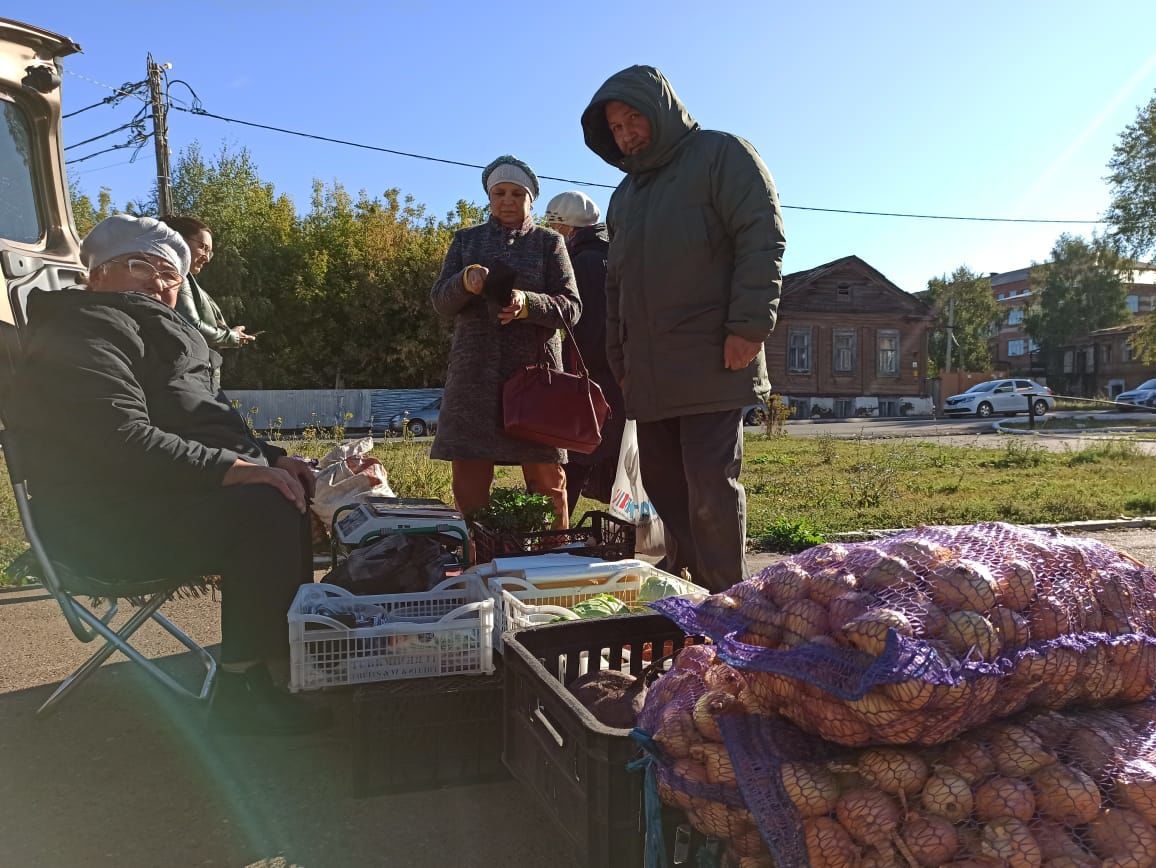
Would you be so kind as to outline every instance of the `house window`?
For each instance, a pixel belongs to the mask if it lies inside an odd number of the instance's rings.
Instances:
[[[1004,300],[1005,298],[1005,293],[1001,292],[997,294],[997,300]]]
[[[1063,356],[1063,373],[1073,373],[1074,369],[1074,351],[1070,350],[1065,350]]]
[[[854,371],[856,362],[856,335],[854,329],[833,329],[833,372],[837,374],[849,374]]]
[[[1129,311],[1134,315],[1139,312],[1139,300],[1138,296],[1134,294],[1131,294],[1126,297],[1126,304]]]
[[[1008,340],[1007,353],[1009,358],[1023,356],[1026,352],[1026,341],[1023,339]]]
[[[896,417],[900,415],[900,402],[896,399],[879,399],[878,406],[878,417]]]
[[[1008,312],[1007,323],[1009,325],[1020,325],[1023,321],[1024,313],[1022,308],[1013,308]]]
[[[1094,348],[1086,348],[1084,351],[1084,369],[1086,373],[1091,373],[1095,371],[1095,359]]]
[[[1102,346],[1102,362],[1106,365],[1111,363],[1112,359],[1112,347],[1110,343]]]
[[[1122,361],[1126,362],[1130,362],[1134,360],[1134,349],[1131,341],[1127,340],[1123,343]]]
[[[834,404],[834,408],[835,416],[839,418],[849,418],[853,416],[854,412],[854,399],[835,399]]]
[[[792,373],[810,373],[811,369],[810,355],[811,345],[811,328],[797,328],[791,327],[789,331],[788,340],[788,370]]]
[[[1028,352],[1032,354],[1039,352],[1040,347],[1038,343],[1034,339],[1030,339],[1028,343]]]
[[[837,289],[837,301],[848,303],[851,301],[851,291],[850,287],[844,286],[839,286]]]
[[[895,330],[877,330],[877,375],[883,377],[895,377],[899,375],[899,332]]]

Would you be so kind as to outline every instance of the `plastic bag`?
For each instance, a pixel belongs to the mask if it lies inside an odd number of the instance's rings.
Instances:
[[[661,521],[642,484],[638,453],[638,445],[635,420],[627,420],[624,427],[618,461],[618,465],[610,502],[610,511],[613,516],[632,522],[636,527],[636,553],[658,558],[665,556],[664,528]]]
[[[389,484],[386,471],[379,460],[368,455],[373,446],[373,438],[367,437],[358,440],[340,444],[330,451],[320,462],[321,469],[317,475],[315,495],[311,506],[316,515],[329,527],[336,510],[343,506],[363,501],[370,496],[396,497]]]
[[[359,595],[371,594],[420,593],[429,590],[446,578],[446,571],[457,563],[455,556],[444,549],[436,536],[419,536],[396,533],[387,535],[353,550],[348,557],[321,580]]]

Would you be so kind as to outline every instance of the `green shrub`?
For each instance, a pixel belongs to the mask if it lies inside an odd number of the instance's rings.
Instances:
[[[805,519],[797,519],[793,520],[782,517],[778,517],[772,521],[766,532],[761,536],[759,541],[763,547],[769,550],[784,552],[796,552],[826,542],[825,536]]]

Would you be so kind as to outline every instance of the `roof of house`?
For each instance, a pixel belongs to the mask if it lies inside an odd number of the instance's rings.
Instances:
[[[901,297],[905,304],[915,306],[930,314],[931,309],[925,300],[918,295],[904,291],[877,270],[856,255],[849,255],[810,269],[789,274],[783,277],[782,294],[784,298],[790,295],[805,292],[821,279],[835,276],[838,272],[849,271],[858,272],[879,285]]]

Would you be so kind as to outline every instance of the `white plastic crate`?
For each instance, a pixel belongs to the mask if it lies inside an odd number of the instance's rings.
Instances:
[[[301,586],[288,613],[290,656],[290,690],[295,691],[410,678],[493,673],[494,602],[478,578],[469,575],[444,581],[426,593],[355,596],[342,588],[321,583]],[[338,618],[357,618],[363,623],[352,627]]]
[[[549,575],[549,569],[538,572],[527,570],[524,577],[499,575],[488,578],[488,587],[496,603],[494,649],[502,651],[501,633],[552,622],[558,619],[570,620],[578,618],[571,610],[576,604],[601,594],[609,594],[633,608],[639,606],[638,599],[643,582],[649,577],[658,576],[678,584],[682,593],[710,593],[704,589],[638,561],[623,562],[621,569],[599,577],[587,579],[558,579]]]

